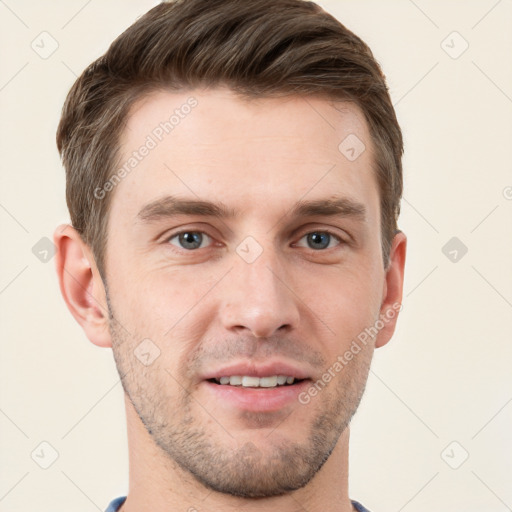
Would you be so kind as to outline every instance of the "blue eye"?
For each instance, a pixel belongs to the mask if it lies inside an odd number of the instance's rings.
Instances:
[[[308,247],[314,250],[321,250],[325,249],[330,248],[332,241],[337,242],[333,245],[338,245],[342,242],[340,238],[328,232],[322,231],[317,231],[306,234],[302,239],[306,239],[306,243],[308,244]]]
[[[183,250],[192,251],[206,247],[212,243],[211,237],[200,231],[183,231],[168,238],[167,242]],[[315,250],[324,250],[342,244],[343,240],[338,236],[326,231],[315,231],[305,234],[295,246],[306,247]]]
[[[198,249],[203,247],[203,242],[211,241],[210,237],[204,233],[196,231],[187,231],[176,234],[168,239],[171,244],[183,249],[189,250],[193,250]],[[176,243],[172,241],[176,239]]]

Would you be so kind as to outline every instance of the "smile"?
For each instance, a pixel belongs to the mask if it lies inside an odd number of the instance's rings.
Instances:
[[[300,380],[291,376],[279,375],[275,375],[273,376],[264,377],[246,376],[225,376],[218,378],[210,379],[210,382],[214,382],[221,385],[225,385],[258,388],[258,387],[265,388],[271,388],[280,386],[291,385]]]

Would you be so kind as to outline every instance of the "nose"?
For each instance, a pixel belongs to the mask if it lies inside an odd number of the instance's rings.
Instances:
[[[271,250],[265,250],[255,262],[248,263],[242,259],[237,260],[228,277],[220,311],[221,320],[224,328],[237,334],[250,333],[257,338],[269,337],[278,333],[288,332],[297,327],[299,319],[298,299],[293,290],[292,284],[284,265],[280,264],[277,258],[270,254]]]

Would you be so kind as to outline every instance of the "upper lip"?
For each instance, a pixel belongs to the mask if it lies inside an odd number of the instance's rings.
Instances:
[[[289,363],[276,361],[274,362],[259,363],[246,361],[228,365],[223,367],[209,371],[202,377],[205,380],[227,376],[242,376],[265,377],[280,375],[293,377],[298,380],[309,378],[309,374],[304,370]]]

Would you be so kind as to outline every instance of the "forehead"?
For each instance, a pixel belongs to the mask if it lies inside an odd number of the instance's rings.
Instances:
[[[378,191],[373,168],[373,149],[367,124],[359,107],[347,102],[336,102],[316,97],[292,96],[284,98],[241,99],[227,88],[175,92],[159,91],[142,98],[132,108],[121,138],[120,159],[117,170],[124,169],[123,176],[115,187],[110,221],[120,220],[128,224],[134,222],[138,212],[145,204],[165,195],[179,196],[221,201],[234,209],[257,210],[268,216],[276,214],[301,198],[315,200],[330,196],[345,195],[366,204],[368,210],[377,214]]]

